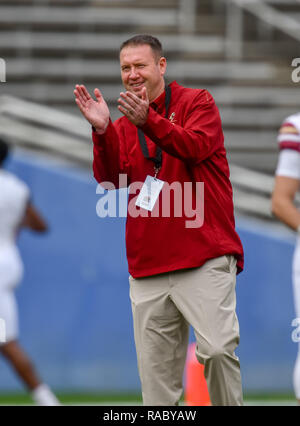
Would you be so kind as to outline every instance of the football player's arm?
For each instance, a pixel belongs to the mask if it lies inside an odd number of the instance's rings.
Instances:
[[[294,203],[295,196],[300,186],[300,179],[277,175],[275,178],[275,184],[272,196],[272,213],[279,219],[288,226],[296,231],[300,224],[300,212],[297,208]]]
[[[45,232],[48,230],[48,226],[46,222],[40,213],[32,203],[33,202],[29,201],[26,207],[24,218],[22,222],[20,227],[23,227],[28,228],[36,232]]]

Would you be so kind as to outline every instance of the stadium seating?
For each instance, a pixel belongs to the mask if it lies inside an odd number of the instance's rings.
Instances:
[[[298,110],[298,96],[291,78],[291,59],[297,56],[297,42],[279,30],[267,26],[255,16],[245,11],[243,18],[243,31],[244,35],[242,57],[235,58],[227,47],[226,6],[222,0],[198,0],[196,13],[189,28],[183,8],[185,3],[179,0],[96,0],[92,1],[72,0],[3,0],[0,6],[0,51],[7,64],[7,83],[1,86],[1,94],[8,94],[51,106],[78,115],[73,98],[73,88],[75,83],[85,83],[90,90],[97,86],[101,88],[110,105],[113,118],[119,117],[116,100],[121,89],[118,60],[118,46],[125,39],[135,33],[148,32],[162,39],[169,62],[168,81],[175,80],[189,86],[207,88],[214,96],[221,111],[230,163],[273,174],[277,157],[276,134],[282,120],[288,115]],[[267,0],[267,4],[281,13],[299,20],[300,4],[294,1]]]

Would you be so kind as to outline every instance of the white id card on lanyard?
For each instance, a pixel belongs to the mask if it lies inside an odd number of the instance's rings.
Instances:
[[[152,211],[161,191],[163,186],[165,182],[158,179],[149,175],[148,174],[144,183],[138,196],[135,204],[140,207],[146,210],[151,211]]]

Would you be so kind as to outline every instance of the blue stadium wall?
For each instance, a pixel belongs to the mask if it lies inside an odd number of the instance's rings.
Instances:
[[[20,328],[20,341],[33,360],[43,379],[58,391],[99,391],[134,392],[140,389],[136,362],[129,297],[128,273],[125,252],[125,218],[99,218],[96,214],[96,204],[100,197],[96,192],[96,184],[90,173],[61,165],[19,152],[8,163],[7,168],[26,181],[31,188],[33,201],[48,221],[51,230],[45,235],[37,235],[23,230],[19,243],[25,266],[25,275],[16,293],[19,306]],[[281,392],[292,391],[292,374],[297,348],[291,337],[293,329],[291,322],[295,316],[290,275],[294,240],[288,233],[282,233],[275,227],[267,227],[255,222],[237,220],[238,229],[245,251],[245,271],[237,277],[237,309],[240,322],[241,340],[237,353],[241,363],[244,391],[266,391]],[[0,391],[17,391],[23,388],[2,358],[0,364]]]

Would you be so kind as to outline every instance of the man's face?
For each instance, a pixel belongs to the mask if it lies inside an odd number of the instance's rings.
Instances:
[[[146,87],[150,102],[157,98],[164,90],[164,76],[166,69],[166,59],[162,56],[159,60],[150,46],[146,44],[145,45],[129,46],[123,48],[120,53],[120,61],[122,82],[126,90],[135,93],[137,96],[141,96],[141,91],[143,87]]]

